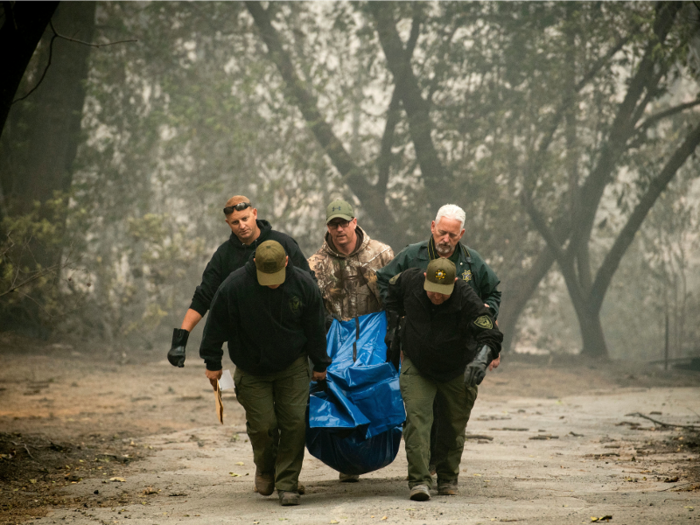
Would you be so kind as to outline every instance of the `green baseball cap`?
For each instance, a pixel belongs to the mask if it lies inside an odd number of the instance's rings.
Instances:
[[[440,257],[431,261],[428,265],[426,272],[426,278],[424,284],[424,289],[429,292],[434,292],[446,295],[451,295],[454,287],[456,274],[456,268],[454,263],[448,259]]]
[[[261,243],[257,248],[254,256],[257,273],[257,278],[260,285],[268,286],[269,285],[279,285],[285,282],[286,269],[286,254],[284,249],[281,244],[272,240]]]
[[[341,218],[350,222],[355,217],[353,208],[349,203],[343,200],[337,199],[332,202],[327,206],[326,213],[326,221],[327,223],[336,218]]]

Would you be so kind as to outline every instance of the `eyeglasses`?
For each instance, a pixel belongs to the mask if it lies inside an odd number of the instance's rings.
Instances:
[[[344,220],[340,220],[338,221],[332,221],[329,223],[327,223],[327,226],[332,229],[336,229],[339,227],[344,230],[348,226],[350,221]]]
[[[241,211],[247,208],[253,206],[248,202],[241,202],[237,204],[236,205],[224,207],[223,210],[224,214],[227,215],[231,214],[235,211]]]

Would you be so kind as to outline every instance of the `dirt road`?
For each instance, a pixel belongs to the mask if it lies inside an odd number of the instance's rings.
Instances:
[[[637,413],[669,425],[700,426],[700,376],[696,373],[613,365],[599,366],[574,359],[570,368],[540,360],[508,360],[485,380],[470,421],[458,496],[436,496],[424,503],[408,501],[405,456],[402,449],[393,464],[350,485],[337,482],[337,473],[307,454],[301,478],[307,489],[299,507],[281,509],[274,496],[266,498],[252,492],[254,468],[250,446],[245,435],[243,413],[232,394],[225,395],[225,426],[215,421],[214,402],[200,364],[193,357],[181,371],[156,356],[128,357],[48,345],[20,349],[6,343],[0,355],[0,471],[3,493],[0,522],[138,524],[193,523],[303,524],[464,523],[591,523],[593,517],[619,524],[658,523],[691,523],[700,521],[700,434],[685,428],[659,425]]]

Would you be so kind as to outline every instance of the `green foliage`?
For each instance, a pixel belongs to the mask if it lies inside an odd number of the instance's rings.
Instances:
[[[62,280],[72,272],[72,268],[76,261],[72,250],[64,245],[63,225],[62,218],[65,213],[65,198],[57,192],[54,197],[43,204],[35,202],[32,210],[28,214],[13,216],[5,216],[0,225],[3,236],[0,240],[0,313],[6,321],[5,325],[9,326],[21,319],[33,318],[48,327],[59,323],[67,305],[62,288]]]

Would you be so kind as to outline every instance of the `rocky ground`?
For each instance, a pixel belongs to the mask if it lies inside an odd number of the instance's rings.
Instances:
[[[404,450],[388,468],[363,476],[358,484],[340,484],[335,472],[307,454],[301,479],[307,488],[300,507],[280,508],[274,496],[266,498],[252,492],[252,453],[245,432],[243,412],[232,393],[224,392],[224,426],[216,421],[214,399],[200,363],[192,355],[183,370],[171,367],[160,353],[129,355],[110,353],[108,349],[33,342],[4,336],[0,344],[0,523],[153,523],[344,524],[384,523],[449,524],[506,522],[544,524],[608,522],[622,524],[655,523],[692,523],[700,518],[700,373],[627,363],[597,363],[571,357],[547,358],[504,357],[503,364],[484,381],[468,429],[458,496],[436,496],[424,503],[408,501]]]

